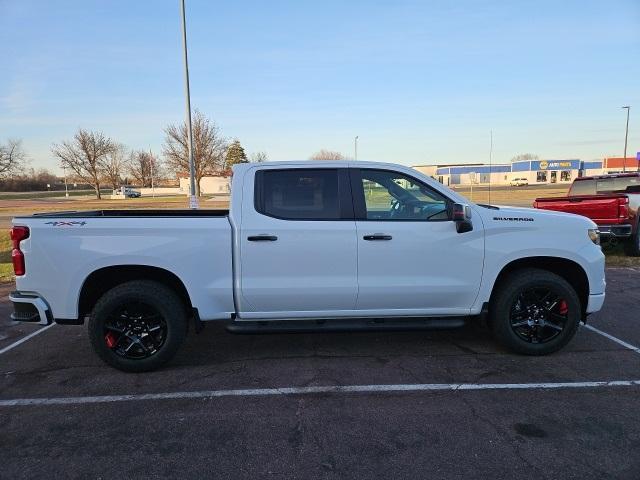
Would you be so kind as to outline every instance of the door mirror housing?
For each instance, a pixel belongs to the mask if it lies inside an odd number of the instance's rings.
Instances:
[[[470,207],[466,204],[454,203],[452,206],[452,219],[456,225],[456,231],[459,233],[465,233],[473,230],[473,225],[471,220],[472,214]]]

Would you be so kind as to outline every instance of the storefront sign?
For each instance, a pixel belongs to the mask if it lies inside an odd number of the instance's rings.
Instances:
[[[579,160],[553,161],[541,160],[543,161],[537,161],[532,162],[532,170],[552,170],[575,169],[579,169]]]

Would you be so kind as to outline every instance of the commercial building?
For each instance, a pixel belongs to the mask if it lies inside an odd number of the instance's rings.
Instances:
[[[637,171],[639,167],[640,161],[640,151],[635,158],[631,157],[623,158],[625,157],[608,157],[603,160],[603,168],[612,173],[614,172],[622,172],[623,170],[630,171]]]
[[[229,195],[231,178],[230,176],[217,175],[213,176],[205,176],[200,179],[200,191],[202,195]],[[180,193],[189,194],[190,184],[189,174],[178,174],[179,182],[179,189]]]
[[[466,185],[508,185],[515,179],[525,179],[529,185],[540,184],[570,184],[576,177],[622,172],[623,168],[627,171],[636,171],[640,162],[640,151],[637,158],[608,157],[602,160],[586,161],[575,159],[556,159],[516,161],[508,164],[494,164],[490,166],[485,164],[457,164],[417,165],[412,167],[434,178],[447,186]]]
[[[511,178],[525,178],[529,184],[543,184],[570,183],[576,178],[581,175],[581,171],[584,167],[583,162],[577,159],[570,159],[566,160],[538,160],[518,161],[511,164]]]
[[[493,184],[508,184],[510,179],[508,177],[511,171],[511,165],[503,164],[488,165],[480,164],[457,164],[459,165],[414,166],[415,169],[431,176],[446,185]]]

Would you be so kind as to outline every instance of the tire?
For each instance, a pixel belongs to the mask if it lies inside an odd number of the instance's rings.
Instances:
[[[187,328],[186,308],[174,291],[162,284],[152,281],[141,280],[127,282],[117,286],[106,292],[97,302],[92,312],[88,325],[90,341],[96,353],[104,362],[117,369],[127,372],[143,372],[155,370],[173,358],[186,336]]]
[[[624,247],[625,254],[628,256],[636,257],[640,256],[640,219],[636,226],[635,231],[631,238],[630,238],[625,242]]]
[[[545,270],[531,268],[512,272],[496,286],[490,306],[489,323],[495,339],[509,350],[526,355],[544,355],[555,352],[565,346],[575,335],[582,317],[582,307],[576,291],[564,278]],[[550,292],[550,296],[546,292]]]

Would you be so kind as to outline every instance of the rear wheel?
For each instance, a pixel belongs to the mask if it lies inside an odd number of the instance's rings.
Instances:
[[[636,257],[640,256],[640,219],[639,222],[636,226],[635,231],[631,238],[626,241],[624,246],[625,254],[629,256],[633,256]]]
[[[173,357],[186,336],[187,322],[184,306],[179,297],[170,289],[164,285],[153,281],[131,281],[115,287],[103,295],[95,305],[88,325],[90,338],[93,348],[102,360],[117,369],[129,372],[141,372],[157,369]]]
[[[511,273],[498,285],[490,307],[490,324],[495,337],[501,344],[516,352],[528,355],[542,355],[554,352],[566,345],[576,333],[581,317],[582,311],[579,299],[573,287],[561,277],[548,271],[536,269],[526,269]]]

